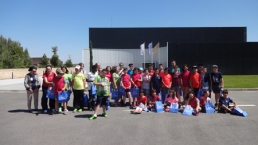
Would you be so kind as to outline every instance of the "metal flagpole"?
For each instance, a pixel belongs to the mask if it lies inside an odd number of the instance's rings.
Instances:
[[[168,41],[167,43],[167,68],[168,66]]]
[[[160,53],[159,42],[158,43],[158,55],[159,65],[160,63]]]
[[[152,65],[153,63],[153,50],[152,52],[153,48],[152,48],[151,49],[151,55],[152,53],[151,60]],[[152,47],[153,44],[152,42],[150,43],[152,44],[151,47]]]
[[[145,70],[145,41],[144,44],[144,62],[143,67]]]

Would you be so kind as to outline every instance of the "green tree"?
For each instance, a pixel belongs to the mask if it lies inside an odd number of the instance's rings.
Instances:
[[[24,53],[24,66],[27,67],[31,66],[32,64],[32,60],[30,56],[27,48],[25,48]]]
[[[59,47],[55,46],[53,47],[52,48],[52,52],[54,53],[50,60],[52,66],[55,67],[59,66],[60,64],[59,56],[57,54],[58,48]]]
[[[41,61],[40,66],[43,67],[44,67],[49,64],[49,60],[46,55],[47,54],[44,54],[41,59]]]
[[[29,55],[28,49],[23,49],[23,48],[20,43],[21,42],[15,41],[14,41],[10,38],[7,39],[0,35],[0,68],[21,68],[30,66],[32,63],[32,61]]]
[[[70,58],[65,62],[65,66],[68,67],[73,67],[73,64]]]
[[[90,41],[89,51],[90,55],[90,66],[89,70],[92,71],[93,61],[92,47],[92,41]]]

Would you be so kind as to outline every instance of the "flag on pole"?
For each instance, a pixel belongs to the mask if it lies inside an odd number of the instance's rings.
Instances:
[[[153,49],[152,48],[152,52],[154,55],[159,48],[159,41]]]
[[[152,43],[153,42],[149,43],[148,47],[149,53],[150,56],[152,53],[152,48],[153,50],[152,45]]]
[[[140,55],[145,55],[145,51],[144,53],[145,49],[145,43],[144,43],[140,45]]]

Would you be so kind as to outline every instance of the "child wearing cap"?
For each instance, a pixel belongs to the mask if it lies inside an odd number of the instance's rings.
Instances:
[[[226,113],[230,112],[228,113],[233,113],[234,108],[238,107],[237,106],[236,102],[233,101],[228,95],[228,90],[226,89],[222,91],[223,96],[220,97],[219,102],[219,112],[222,113]],[[229,106],[229,103],[233,103],[234,105],[233,107]]]
[[[80,67],[78,64],[75,68],[75,73],[72,74],[72,80],[71,84],[73,91],[74,96],[73,105],[74,109],[73,111],[74,113],[78,111],[78,112],[82,112],[82,110],[84,106],[84,92],[86,89],[86,84],[85,86],[86,82],[84,76],[84,74],[80,73]]]
[[[197,66],[193,66],[192,68],[193,72],[190,77],[190,81],[189,79],[190,83],[190,86],[192,91],[194,92],[195,96],[197,96],[197,92],[198,93],[201,86],[201,82],[202,78],[201,76],[197,71],[197,69],[198,71]]]
[[[215,95],[215,107],[219,106],[218,105],[218,101],[220,97],[220,94],[221,88],[225,87],[224,86],[224,81],[221,73],[219,72],[218,71],[218,67],[217,65],[213,65],[213,71],[210,75],[210,90],[211,88]]]
[[[57,76],[53,79],[54,94],[55,98],[55,111],[52,112],[54,113],[58,113],[58,94],[64,91],[65,91],[67,85],[66,84],[66,80],[64,76],[63,75],[64,73],[59,67],[56,71]],[[66,106],[66,102],[63,102],[64,112],[65,116],[66,115],[68,111]]]

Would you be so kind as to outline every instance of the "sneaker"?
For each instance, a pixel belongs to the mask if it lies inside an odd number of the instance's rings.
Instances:
[[[215,102],[215,108],[219,107],[218,106],[217,102],[216,104]]]
[[[33,110],[36,111],[38,112],[38,109]]]
[[[79,109],[78,112],[82,112],[82,109]]]
[[[44,109],[44,113],[47,113],[49,111],[45,110]]]
[[[105,113],[102,113],[103,116],[107,118],[109,116]]]
[[[76,107],[73,111],[74,113],[78,111],[77,110]]]
[[[65,111],[64,109],[64,114],[65,116],[68,112],[67,108]]]
[[[90,120],[98,119],[97,118],[97,116],[92,115],[89,119]]]
[[[60,113],[62,112],[62,108],[60,107],[58,110],[59,114]]]
[[[199,114],[200,113],[196,113],[195,116],[198,116]]]

